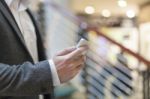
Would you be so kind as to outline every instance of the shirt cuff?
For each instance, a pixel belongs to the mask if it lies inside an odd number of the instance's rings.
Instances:
[[[59,79],[57,71],[54,63],[53,60],[49,60],[48,63],[49,61],[51,71],[52,73],[53,85],[56,86],[60,85],[60,79]]]

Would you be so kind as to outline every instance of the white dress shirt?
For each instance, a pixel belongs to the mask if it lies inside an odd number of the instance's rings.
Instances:
[[[24,38],[26,45],[35,63],[39,62],[38,61],[38,56],[37,45],[37,41],[35,29],[31,19],[30,18],[26,11],[26,10],[31,2],[36,2],[36,0],[35,1],[33,0],[5,0],[5,1],[10,9],[20,29]],[[58,76],[56,68],[54,63],[53,60],[49,60],[50,67],[52,74],[53,82],[54,86],[60,85],[60,81]]]

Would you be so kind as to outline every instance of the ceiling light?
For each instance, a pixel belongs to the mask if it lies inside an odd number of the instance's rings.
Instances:
[[[118,6],[122,7],[126,7],[127,6],[127,2],[124,0],[118,0]]]
[[[103,12],[101,13],[103,17],[110,17],[111,16],[111,12],[109,10],[105,9],[101,11]]]
[[[129,18],[134,18],[135,16],[135,12],[133,10],[129,10],[126,12],[126,16]]]
[[[85,13],[89,14],[93,14],[95,11],[94,7],[90,6],[87,6],[85,9]]]

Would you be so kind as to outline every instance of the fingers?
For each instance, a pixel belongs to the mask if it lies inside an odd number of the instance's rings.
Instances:
[[[68,48],[67,48],[57,54],[57,56],[62,56],[70,53],[75,50],[76,50],[76,47],[70,47]]]
[[[68,66],[72,69],[78,68],[77,67],[82,64],[84,63],[79,62],[75,62],[77,63],[71,64]]]
[[[68,58],[75,58],[82,55],[82,53],[83,53],[88,50],[88,47],[84,46],[79,48],[78,48],[69,54],[68,53]]]
[[[84,61],[84,57],[86,56],[82,55],[74,58],[73,57],[71,61],[73,62],[71,63],[83,63]]]
[[[76,66],[78,67],[74,69],[73,76],[74,78],[78,73],[79,75],[79,73],[84,66],[83,64],[78,66]]]
[[[85,55],[84,57],[83,55],[81,59],[80,57],[77,61],[76,59],[76,63],[75,61],[73,65],[72,63],[69,67],[71,68],[71,71],[75,71],[73,72],[78,71],[79,73],[80,70],[84,68],[85,65],[84,64]]]
[[[56,66],[57,72],[59,76],[61,82],[65,82],[71,80],[71,78],[72,78],[77,75],[84,66],[85,56],[86,55],[80,55],[77,57],[70,59],[72,58],[66,58],[67,55],[63,55],[65,56],[56,56],[56,58],[54,58],[54,61]]]
[[[85,65],[84,64],[82,64],[78,66],[77,65],[76,70],[79,71],[83,69]]]

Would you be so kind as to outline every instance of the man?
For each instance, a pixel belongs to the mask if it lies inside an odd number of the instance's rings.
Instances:
[[[29,3],[34,0],[0,0],[0,99],[37,99],[39,98],[39,94],[40,98],[51,99],[50,95],[46,95],[43,98],[44,95],[40,95],[41,94],[48,94],[52,93],[53,91],[53,86],[56,86],[60,84],[68,81],[76,75],[83,66],[84,58],[85,57],[81,54],[88,48],[84,47],[81,47],[77,49],[75,48],[69,48],[63,51],[58,53],[53,59],[45,60],[44,48],[43,47],[42,42],[39,31],[36,25],[36,23],[31,13],[27,8]]]

